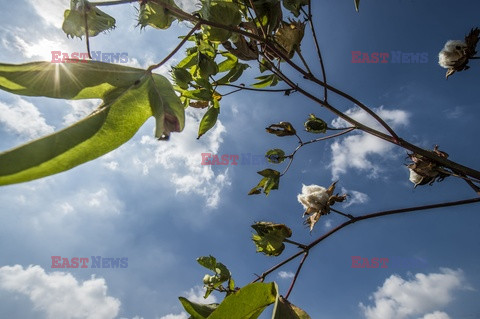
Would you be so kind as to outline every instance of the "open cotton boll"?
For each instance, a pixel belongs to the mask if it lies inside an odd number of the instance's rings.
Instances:
[[[325,188],[317,185],[302,185],[302,193],[297,196],[298,201],[302,204],[305,210],[308,210],[309,208],[313,209],[317,211],[321,210],[327,206],[328,200],[330,196]]]
[[[460,61],[462,61],[466,58],[466,54],[465,49],[467,48],[467,44],[463,41],[459,40],[449,40],[445,45],[443,49],[439,54],[439,65],[444,68],[448,68],[452,67]]]

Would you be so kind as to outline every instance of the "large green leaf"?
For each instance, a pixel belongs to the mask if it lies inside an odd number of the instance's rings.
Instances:
[[[219,305],[215,303],[211,304],[203,304],[192,302],[187,299],[183,297],[179,297],[179,299],[183,306],[186,312],[190,314],[192,319],[204,319],[208,317],[218,306]]]
[[[267,306],[275,302],[277,295],[278,286],[274,283],[253,283],[242,288],[238,291],[226,297],[218,307],[207,319],[256,319],[263,311]]]
[[[0,154],[0,185],[23,182],[62,172],[103,155],[115,149],[130,139],[150,116],[154,115],[156,119],[156,136],[160,138],[167,136],[173,131],[181,131],[184,126],[184,110],[169,81],[162,76],[139,69],[105,63],[89,61],[85,63],[70,63],[62,64],[43,62],[37,62],[18,65],[0,64],[0,89],[22,95],[72,99],[99,98],[104,100],[96,111],[82,120],[67,128]]]

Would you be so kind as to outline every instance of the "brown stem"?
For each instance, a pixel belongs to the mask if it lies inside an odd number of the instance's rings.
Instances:
[[[149,72],[161,66],[165,63],[174,55],[178,52],[178,51],[186,42],[193,33],[200,28],[201,24],[197,23],[182,40],[162,61],[157,64],[151,66],[146,70]]]
[[[312,32],[312,37],[314,41],[314,43],[319,60],[321,68],[323,80],[324,83],[327,83],[327,80],[326,73],[321,52],[315,27],[312,18],[312,16],[311,1],[309,0],[308,7],[308,14],[305,12],[303,8],[301,8],[302,12],[307,16],[310,28]],[[328,95],[328,90],[326,86],[324,86],[324,101],[327,101]]]
[[[308,256],[308,251],[306,251],[305,250],[304,255],[300,262],[296,272],[293,278],[290,286],[284,298],[287,300],[291,292],[292,291],[298,276],[305,261]]]

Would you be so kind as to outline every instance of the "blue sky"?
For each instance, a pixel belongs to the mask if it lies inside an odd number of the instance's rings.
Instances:
[[[468,185],[451,177],[434,186],[412,187],[406,167],[406,152],[359,133],[305,147],[298,153],[288,174],[281,180],[280,189],[267,197],[245,195],[260,180],[256,172],[269,165],[201,166],[201,153],[263,155],[269,148],[282,147],[287,153],[296,147],[296,139],[265,134],[266,125],[288,120],[299,130],[311,112],[333,125],[340,122],[331,114],[295,93],[290,96],[247,92],[223,98],[218,125],[199,140],[195,139],[202,111],[187,110],[186,129],[168,142],[157,142],[153,136],[154,120],[149,120],[132,140],[108,155],[61,174],[32,182],[0,188],[0,318],[124,318],[187,319],[177,298],[183,296],[202,302],[202,279],[205,272],[194,259],[211,254],[229,267],[238,285],[245,285],[266,269],[296,251],[289,246],[279,258],[268,258],[254,252],[250,224],[261,220],[285,223],[293,229],[293,240],[308,243],[344,220],[340,215],[323,216],[311,235],[302,223],[303,209],[296,198],[303,184],[327,185],[338,179],[338,190],[350,194],[349,201],[336,207],[355,216],[382,210],[475,197]],[[472,1],[363,1],[357,14],[351,0],[314,2],[314,14],[329,82],[376,110],[407,140],[430,150],[436,143],[456,161],[477,168],[480,154],[475,141],[480,113],[475,89],[480,85],[478,60],[471,62],[471,69],[445,79],[445,70],[437,64],[437,55],[447,40],[460,39],[479,22],[480,3]],[[369,220],[345,228],[312,250],[289,300],[306,310],[314,318],[468,319],[480,317],[479,236],[478,206],[473,205]],[[0,5],[0,62],[17,63],[51,59],[51,51],[86,52],[83,41],[67,39],[60,28],[68,0],[1,0]],[[60,129],[86,115],[98,105],[98,101],[68,101],[16,96],[0,91],[0,151]],[[175,23],[169,31],[136,28],[136,12],[132,4],[104,9],[117,19],[117,29],[91,39],[91,50],[128,53],[130,66],[145,67],[161,60],[178,42],[177,36],[189,31],[184,23]],[[51,267],[51,256],[74,257],[128,257],[128,268],[113,269],[64,269],[62,273]],[[352,51],[428,53],[428,63],[351,63]],[[351,256],[374,257],[423,261],[416,265],[371,269],[352,268]],[[283,295],[287,290],[298,260],[266,278],[277,282]],[[331,104],[357,118],[373,123],[349,102],[331,95]],[[315,52],[309,43],[301,48],[307,60],[315,62]],[[194,9],[193,0],[180,3],[186,10]],[[253,82],[251,69],[242,81],[248,84]],[[307,83],[306,88],[321,96],[321,90]],[[171,60],[173,65],[182,58],[182,51]],[[169,65],[158,70],[168,76]],[[220,301],[219,295],[206,301]],[[299,84],[303,80],[290,73]]]

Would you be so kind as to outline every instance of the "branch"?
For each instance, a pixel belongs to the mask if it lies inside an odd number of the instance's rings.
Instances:
[[[169,60],[172,56],[176,54],[181,47],[187,42],[189,38],[195,31],[199,29],[201,24],[197,23],[182,40],[162,61],[157,64],[151,66],[146,70],[149,72],[161,66]]]
[[[302,258],[295,274],[293,278],[290,286],[284,298],[287,300],[295,284],[297,278],[305,261],[308,256],[308,251],[305,251],[303,258]]]
[[[94,2],[90,2],[91,5],[98,6],[106,6],[123,4],[137,2],[141,1],[139,0],[118,0],[116,1],[110,1]]]
[[[327,81],[325,69],[322,56],[315,29],[312,18],[311,5],[311,1],[309,0],[308,7],[308,14],[307,14],[302,7],[301,9],[305,16],[306,14],[309,24],[310,28],[312,32],[312,38],[313,38],[316,50],[319,60],[321,68],[324,83],[327,83]],[[328,95],[328,91],[327,86],[324,86],[324,101],[327,101]]]
[[[343,228],[356,222],[369,219],[390,215],[412,212],[417,211],[428,210],[437,208],[457,206],[469,204],[476,203],[480,202],[480,198],[475,198],[457,201],[428,205],[404,208],[400,209],[390,210],[354,217],[353,219],[347,221],[333,229],[327,233],[321,236],[306,246],[306,248],[294,254],[283,261],[272,267],[266,271],[260,276],[252,282],[257,282],[258,280],[262,280],[271,273],[307,251],[311,249],[327,238]]]

